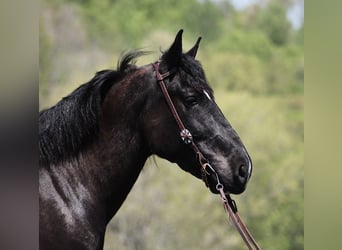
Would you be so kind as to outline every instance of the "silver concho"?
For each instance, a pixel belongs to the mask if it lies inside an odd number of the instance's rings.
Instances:
[[[189,130],[185,129],[184,129],[180,132],[180,136],[182,140],[185,144],[191,144],[192,142],[192,136]]]

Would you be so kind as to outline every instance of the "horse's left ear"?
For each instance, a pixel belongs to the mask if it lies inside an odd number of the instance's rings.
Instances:
[[[164,63],[165,61],[167,65],[169,68],[177,67],[179,64],[182,54],[182,36],[183,30],[181,29],[177,34],[175,39],[173,43],[170,47],[163,55],[161,59]]]
[[[193,48],[192,48],[185,54],[192,56],[194,58],[195,58],[198,50],[200,41],[201,41],[201,37],[199,37],[196,43]]]

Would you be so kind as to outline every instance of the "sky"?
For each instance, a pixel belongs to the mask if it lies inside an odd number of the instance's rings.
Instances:
[[[230,1],[234,6],[236,9],[241,10],[259,1],[257,0],[230,0]]]

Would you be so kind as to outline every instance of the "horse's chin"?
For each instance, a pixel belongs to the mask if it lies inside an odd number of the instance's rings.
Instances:
[[[231,194],[235,194],[237,195],[243,193],[245,189],[243,188],[244,189],[239,188],[241,189],[233,188],[224,188],[223,190],[226,195]],[[215,184],[214,186],[209,184],[209,188],[212,193],[215,194],[219,194],[219,192]]]
[[[246,188],[246,186],[241,186],[239,187],[232,185],[223,184],[223,190],[225,194],[240,194],[244,192]],[[215,194],[219,194],[219,190],[217,188],[217,179],[211,175],[208,175],[207,178],[210,191]]]
[[[239,186],[228,184],[224,181],[222,181],[223,189],[226,195],[227,194],[240,194],[244,192],[246,188],[246,186]],[[210,191],[214,194],[219,194],[219,192],[217,188],[217,181],[216,177],[213,173],[211,174],[207,174],[208,187]],[[188,169],[182,168],[186,171],[190,172],[191,174],[199,179],[202,179],[202,176],[200,171],[189,171]],[[180,163],[179,166],[182,166]]]

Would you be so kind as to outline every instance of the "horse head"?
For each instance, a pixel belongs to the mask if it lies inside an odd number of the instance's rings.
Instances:
[[[160,75],[169,74],[164,80],[169,95],[184,125],[191,133],[193,142],[208,161],[216,173],[226,192],[238,194],[244,191],[251,176],[252,166],[250,156],[238,135],[221,111],[215,101],[212,89],[208,85],[205,74],[200,64],[195,58],[201,38],[197,40],[196,45],[184,54],[182,50],[182,30],[180,30],[173,43],[167,51],[163,53],[158,63]],[[196,155],[190,146],[183,143],[179,136],[179,128],[173,116],[157,83],[156,77],[153,73],[151,77],[153,82],[150,86],[153,90],[148,98],[144,114],[144,131],[146,143],[152,153],[177,164],[184,170],[201,179],[201,167]],[[217,193],[215,187],[217,183],[216,175],[208,173],[208,183],[211,191]]]

